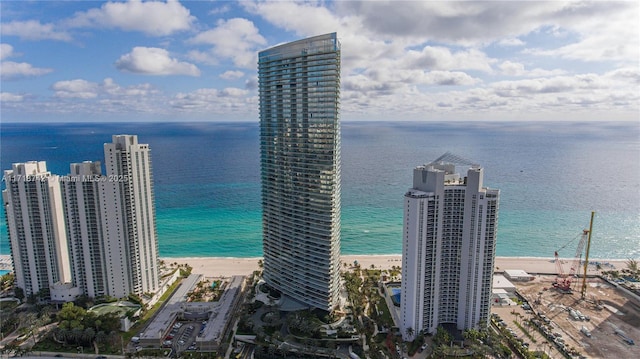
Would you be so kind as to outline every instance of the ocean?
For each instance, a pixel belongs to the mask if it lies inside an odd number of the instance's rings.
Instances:
[[[602,259],[640,258],[640,123],[620,122],[344,122],[342,126],[342,254],[401,254],[402,199],[412,180],[412,168],[427,163],[448,151],[482,165],[485,170],[485,186],[501,189],[497,252],[498,256],[552,257],[557,249],[561,257],[574,257],[581,230],[588,228],[591,210],[596,212],[590,257]],[[69,173],[69,163],[103,159],[103,143],[110,142],[112,134],[137,134],[141,143],[148,143],[152,151],[160,255],[164,257],[257,257],[262,255],[261,233],[259,131],[258,123],[57,123],[37,124],[1,123],[0,167],[8,170],[14,162],[45,160],[51,173],[63,175]],[[0,254],[9,254],[6,224],[3,210],[0,220]]]

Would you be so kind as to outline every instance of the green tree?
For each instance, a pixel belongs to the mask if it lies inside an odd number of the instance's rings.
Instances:
[[[24,291],[23,289],[19,287],[15,287],[14,289],[14,293],[15,297],[23,301],[25,297]]]
[[[473,342],[477,341],[480,337],[480,332],[476,329],[471,328],[466,330],[463,333],[463,337],[468,340]]]
[[[412,327],[408,327],[406,330],[407,337],[412,338],[413,338],[414,334],[414,329]]]
[[[438,345],[444,345],[446,346],[450,344],[453,340],[453,338],[450,333],[445,330],[442,326],[438,326],[436,332],[434,336],[433,341]]]
[[[100,330],[100,331],[97,332],[95,336],[95,341],[98,343],[104,343],[107,341],[108,337],[108,336],[105,331]]]
[[[90,344],[94,341],[96,334],[95,330],[91,327],[87,327],[83,332],[81,336],[81,340],[83,343]]]
[[[84,329],[82,323],[83,320],[87,314],[86,310],[80,307],[76,306],[72,303],[65,303],[60,311],[58,312],[57,317],[60,327],[70,330],[77,328]]]
[[[4,290],[8,290],[9,289],[14,285],[15,281],[15,276],[12,272],[1,276],[0,279],[0,289]]]
[[[638,262],[635,259],[629,258],[626,263],[627,267],[627,269],[631,275],[632,276],[636,278],[640,275],[640,271],[638,266]]]

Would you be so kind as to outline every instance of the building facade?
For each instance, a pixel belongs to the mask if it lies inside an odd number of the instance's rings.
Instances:
[[[483,168],[448,153],[432,163],[415,168],[413,174],[413,186],[404,196],[403,255],[401,299],[401,327],[404,340],[412,340],[419,332],[434,333],[439,325],[455,326],[458,330],[486,327],[489,318],[498,218],[499,190],[483,187]],[[470,165],[464,178],[456,172],[456,165]]]
[[[259,52],[259,72],[261,174],[263,221],[264,278],[267,283],[287,297],[307,306],[330,311],[338,304],[340,257],[340,152],[341,145],[339,114],[340,80],[340,45],[335,32],[281,45]]]
[[[150,147],[146,144],[139,144],[136,135],[115,135],[112,143],[104,144],[106,175],[102,175],[101,162],[71,163],[69,175],[60,177],[47,171],[45,162],[16,163],[11,170],[5,171],[6,189],[2,192],[12,251],[17,286],[24,290],[25,295],[40,294],[43,300],[69,301],[82,294],[92,297],[107,295],[119,298],[134,294],[155,293],[160,289],[160,279]]]
[[[106,269],[108,280],[107,292],[112,296],[122,297],[132,293],[140,295],[144,293],[154,293],[159,289],[160,281],[154,193],[150,152],[149,144],[139,144],[137,135],[113,135],[111,143],[104,143],[106,173],[105,180],[100,182],[101,211],[103,215],[101,220],[104,239],[104,258],[107,264]]]
[[[2,193],[16,281],[16,286],[22,290],[25,297],[35,295],[41,300],[50,300],[53,284],[71,283],[72,279],[63,208],[63,202],[59,182],[59,177],[48,172],[44,161],[29,161],[31,162],[13,164],[12,169],[4,171],[5,189]]]
[[[106,265],[103,247],[104,242],[101,205],[101,182],[106,179],[102,174],[101,163],[87,161],[80,163],[74,163],[70,165],[70,172],[61,183],[62,192],[64,200],[65,220],[71,259],[71,266],[75,285],[86,295],[93,298],[109,294],[107,287]]]

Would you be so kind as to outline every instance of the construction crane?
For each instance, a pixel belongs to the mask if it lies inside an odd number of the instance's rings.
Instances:
[[[586,252],[584,266],[584,273],[581,293],[584,299],[586,292],[586,277],[588,265],[588,260],[591,238],[591,234],[593,225],[594,211],[591,214],[590,226],[588,230],[583,230],[580,241],[578,243],[573,261],[572,261],[570,269],[568,273],[565,273],[558,252],[564,248],[574,240],[569,242],[556,251],[554,255],[558,276],[553,284],[554,287],[564,292],[569,293],[571,292],[572,281],[577,272],[579,267],[580,267],[582,255],[586,244]]]
[[[571,288],[572,280],[575,275],[577,270],[580,265],[581,258],[582,256],[582,252],[587,241],[588,234],[588,230],[584,230],[580,240],[577,247],[575,256],[571,264],[570,271],[566,274],[564,270],[557,250],[554,255],[555,256],[556,266],[558,272],[558,276],[555,283],[553,283],[553,286],[562,291],[571,292]]]
[[[587,241],[587,245],[585,257],[584,268],[583,279],[581,293],[581,297],[583,300],[586,298],[586,294],[587,284],[586,285],[587,272],[589,261],[589,254],[592,235],[593,229],[593,221],[595,214],[594,210],[591,213],[589,232],[589,233]]]

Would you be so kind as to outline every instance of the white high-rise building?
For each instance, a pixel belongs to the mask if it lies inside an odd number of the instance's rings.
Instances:
[[[25,296],[38,295],[42,301],[51,299],[53,286],[57,284],[70,285],[72,279],[63,210],[63,202],[59,182],[59,177],[48,172],[44,161],[29,161],[31,162],[13,164],[12,169],[4,172],[6,187],[2,194],[11,246],[11,251],[16,279],[16,286],[23,290]]]
[[[88,161],[81,163],[74,163],[70,165],[70,174],[61,181],[65,212],[67,233],[70,249],[72,271],[74,275],[74,281],[83,293],[92,298],[108,294],[107,287],[106,266],[103,245],[102,217],[100,192],[101,182],[107,179],[102,175],[100,162],[93,162]]]
[[[40,294],[42,300],[71,301],[82,292],[91,298],[106,295],[121,298],[131,294],[156,293],[160,285],[152,171],[149,145],[139,144],[136,135],[113,135],[113,142],[104,144],[106,175],[102,175],[100,162],[71,163],[69,175],[60,177],[47,171],[45,162],[14,163],[12,170],[5,171],[6,189],[2,192],[11,243],[17,286],[23,290],[25,295]]]
[[[486,327],[489,318],[498,218],[499,190],[483,187],[483,168],[448,153],[431,163],[414,169],[413,186],[404,196],[403,252],[401,301],[401,328],[404,340],[412,340],[419,332],[434,333],[439,325],[455,326],[459,330]],[[456,165],[470,166],[463,178],[456,171]]]
[[[160,281],[159,277],[158,246],[156,230],[154,194],[150,150],[148,144],[139,144],[137,135],[113,135],[111,143],[105,143],[104,148],[106,173],[105,180],[100,182],[100,193],[103,218],[104,253],[108,282],[107,292],[112,296],[120,297],[133,293],[139,294],[156,292],[159,288]]]

